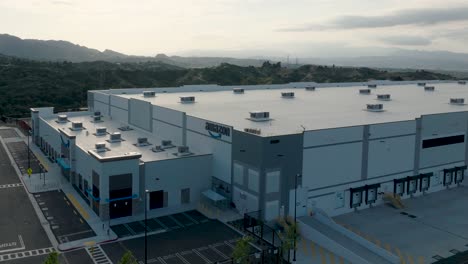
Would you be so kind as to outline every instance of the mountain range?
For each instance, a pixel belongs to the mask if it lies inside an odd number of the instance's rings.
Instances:
[[[125,54],[108,49],[101,51],[61,40],[50,40],[22,39],[18,37],[6,34],[0,34],[0,54],[22,58],[45,61],[63,61],[78,62],[103,61],[123,63],[142,62],[159,62],[185,68],[200,68],[218,66],[223,63],[227,63],[240,66],[261,66],[264,61],[282,62],[285,67],[295,67],[296,58],[290,60],[292,64],[283,56],[269,56],[265,54],[259,54],[255,56],[247,50],[234,52],[210,51],[187,53],[187,56],[168,56],[164,54],[159,54],[155,56],[137,56]],[[423,69],[450,72],[468,72],[468,54],[443,51],[423,51],[400,49],[386,49],[378,48],[372,55],[362,56],[355,54],[351,56],[339,56],[325,55],[297,58],[300,63],[296,66],[307,64],[364,67],[368,67],[384,69]],[[310,50],[321,48],[318,46],[310,46]],[[189,54],[203,54],[200,56],[194,56]],[[311,54],[318,54],[312,51]],[[224,55],[229,54],[233,56]]]

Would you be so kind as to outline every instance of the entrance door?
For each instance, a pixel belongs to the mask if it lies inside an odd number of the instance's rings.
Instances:
[[[127,189],[115,190],[110,191],[109,215],[111,219],[122,217],[131,216],[132,214],[132,197],[131,199],[132,189],[130,188],[125,188]]]
[[[132,214],[132,199],[123,199],[125,200],[121,200],[110,202],[110,218],[113,219],[122,217],[131,216]]]

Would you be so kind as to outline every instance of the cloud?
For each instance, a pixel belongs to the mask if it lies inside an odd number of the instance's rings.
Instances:
[[[383,42],[387,44],[401,46],[427,46],[431,44],[432,40],[428,38],[415,36],[410,36],[402,35],[400,36],[392,36],[386,37],[379,39]]]
[[[351,29],[374,28],[379,28],[399,26],[410,25],[432,25],[456,21],[464,21],[468,20],[468,7],[458,7],[456,8],[436,8],[408,9],[400,10],[386,15],[374,16],[341,16],[332,20],[327,24],[307,24],[299,26],[279,29],[276,31],[285,32],[298,32],[315,31],[337,29]]]

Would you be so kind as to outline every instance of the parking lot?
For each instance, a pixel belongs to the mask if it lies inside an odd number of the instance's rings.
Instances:
[[[2,217],[0,217],[0,262],[13,263],[35,263],[30,259],[34,256],[42,256],[48,254],[52,249],[51,244],[41,224],[29,199],[27,194],[10,162],[3,145],[0,144],[0,167],[1,171],[0,176],[0,209]],[[33,257],[37,259],[42,257]]]
[[[15,130],[10,128],[8,129],[0,129],[0,137],[5,138],[12,138],[19,137],[19,136]]]
[[[18,142],[10,142],[6,143],[9,151],[13,157],[22,174],[27,174],[27,170],[30,162],[30,166],[33,174],[40,173],[41,169],[40,163],[32,151],[30,151],[29,162],[28,161],[28,148],[26,143],[22,141]],[[42,172],[46,172],[46,170],[42,168]]]
[[[147,232],[153,232],[165,230],[173,230],[193,226],[201,223],[205,223],[209,221],[209,219],[199,212],[195,210],[185,212],[171,215],[148,219],[147,222]],[[144,220],[111,226],[111,229],[121,238],[130,236],[137,235],[144,233],[145,229],[145,225]]]
[[[463,186],[404,200],[405,209],[398,210],[385,205],[335,217],[336,221],[356,233],[399,256],[408,263],[431,263],[451,257],[457,254],[468,250],[468,211],[466,210],[468,202],[468,188]]]
[[[68,198],[61,190],[55,191],[44,192],[34,195],[34,196],[39,205],[39,206],[45,217],[50,224],[52,230],[59,243],[65,243],[71,241],[79,240],[85,238],[92,237],[96,235],[81,215]]]
[[[210,220],[209,221],[184,228],[180,228],[162,233],[148,236],[148,263],[169,264],[198,264],[213,263],[230,259],[233,248],[240,235],[224,224],[218,221]],[[141,264],[144,259],[144,237],[139,237],[106,244],[101,246],[111,260],[115,263],[119,260],[126,250],[130,250]],[[251,248],[253,253],[255,248]]]

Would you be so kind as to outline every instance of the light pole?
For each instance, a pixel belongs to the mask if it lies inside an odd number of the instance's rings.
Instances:
[[[145,240],[144,238],[145,245],[144,249],[145,255],[145,264],[147,264],[147,195],[149,192],[149,190],[145,190],[144,199],[144,203],[145,221]]]
[[[29,129],[27,132],[27,136],[28,146],[27,144],[28,150],[28,169],[31,168],[30,161],[30,135],[31,131]]]
[[[296,174],[295,179],[295,191],[294,208],[294,236],[293,240],[294,244],[293,245],[294,249],[293,258],[293,263],[297,262],[296,261],[296,250],[297,228],[297,224],[296,220],[297,214],[297,178],[300,177],[300,174]]]

